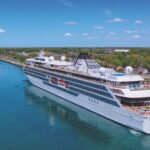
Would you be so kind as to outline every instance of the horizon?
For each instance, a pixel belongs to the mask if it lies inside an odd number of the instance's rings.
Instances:
[[[68,47],[70,46],[66,47],[68,46],[56,47],[57,46],[49,47],[51,46],[47,47],[49,46],[45,47],[36,47],[32,46],[34,47],[0,47],[0,49],[6,48],[7,49],[14,49],[14,48],[18,49],[21,48],[19,49],[26,48],[24,49],[28,48],[30,49],[34,48],[38,48],[36,49],[41,48],[41,49],[44,48],[42,49],[47,48],[64,48],[69,49],[74,48],[77,49],[78,48],[85,49],[83,48],[87,49],[85,48],[90,49],[101,49],[99,48],[107,49],[111,48],[124,49],[141,49],[139,48],[144,49],[150,49],[150,47],[112,47],[114,46],[110,47],[105,46],[107,47],[99,47],[101,46],[97,47],[84,47],[86,46],[77,47],[73,46],[75,47]]]
[[[120,3],[119,0],[114,0],[110,1],[106,0],[88,0],[84,1],[76,0],[33,0],[29,1],[19,0],[10,1],[6,0],[2,2],[1,1],[0,10],[1,21],[0,26],[0,48],[52,48],[61,48],[59,47],[68,48],[74,48],[72,47],[80,48],[114,48],[150,48],[150,12],[149,8],[150,4],[150,1],[146,0],[138,0],[140,1],[133,0],[131,1],[127,0]]]

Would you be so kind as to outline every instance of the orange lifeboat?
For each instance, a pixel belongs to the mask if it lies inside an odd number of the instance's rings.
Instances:
[[[59,81],[59,85],[63,85],[62,86],[67,88],[68,86],[68,81],[65,81],[61,79]]]

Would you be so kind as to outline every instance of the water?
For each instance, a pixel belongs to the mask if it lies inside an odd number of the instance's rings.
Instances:
[[[15,66],[2,62],[0,62],[0,150],[150,150],[150,136],[146,135],[130,129],[126,128],[96,115],[74,105],[64,101],[48,93],[35,87],[28,83],[24,73],[21,69]]]
[[[126,76],[126,74],[122,73],[115,73],[117,74],[113,74],[111,75],[118,76]]]

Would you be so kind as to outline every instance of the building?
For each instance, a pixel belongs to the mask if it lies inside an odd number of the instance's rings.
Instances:
[[[115,49],[114,52],[122,52],[127,53],[131,50],[127,49]]]

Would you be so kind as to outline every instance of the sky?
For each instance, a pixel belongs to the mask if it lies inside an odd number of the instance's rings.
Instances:
[[[150,47],[150,0],[0,0],[0,47]]]

